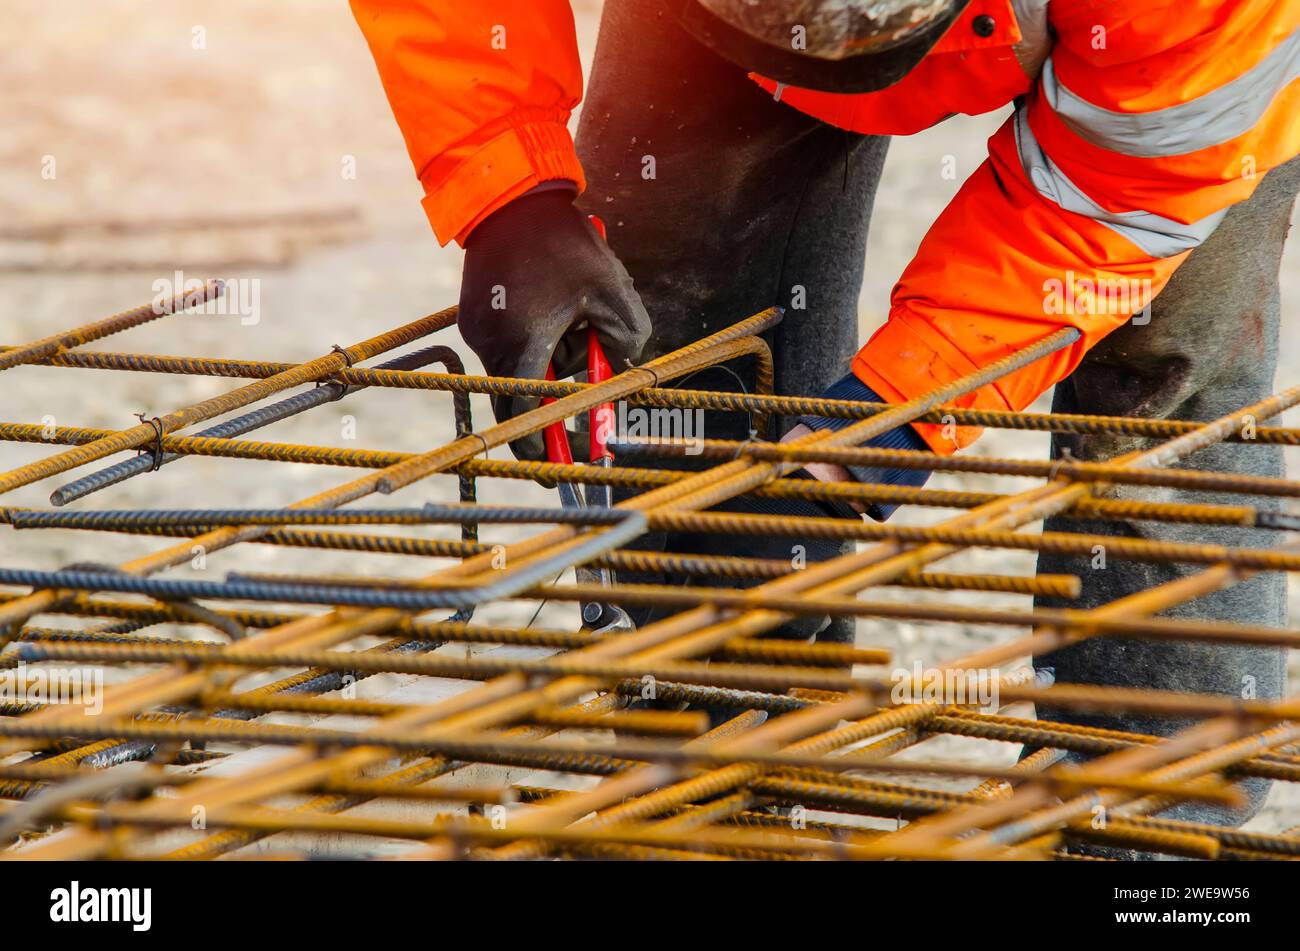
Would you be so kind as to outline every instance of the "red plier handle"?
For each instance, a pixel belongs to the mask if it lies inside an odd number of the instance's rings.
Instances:
[[[615,411],[612,403],[601,403],[589,411],[590,458],[593,463],[613,456],[606,445],[615,428]],[[612,376],[612,368],[604,352],[595,327],[588,327],[588,383],[595,384],[604,382]],[[556,422],[545,428],[543,435],[549,461],[564,464],[573,464],[572,454],[563,422]],[[606,238],[606,230],[603,222],[594,214],[588,218],[602,238]],[[548,364],[545,378],[549,381],[555,380],[554,367]],[[541,400],[542,406],[555,402],[554,398],[546,397]]]

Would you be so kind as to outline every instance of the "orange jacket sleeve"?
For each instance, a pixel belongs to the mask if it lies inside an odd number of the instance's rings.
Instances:
[[[440,242],[461,241],[489,214],[543,181],[569,178],[582,190],[586,183],[566,123],[582,96],[582,78],[569,0],[350,0],[352,11],[371,49],[386,93],[425,193],[422,205]]]
[[[853,373],[891,402],[910,399],[1071,325],[1082,332],[1077,343],[956,401],[956,405],[1021,410],[1076,367],[1091,346],[1144,309],[1196,246],[1213,231],[1230,206],[1247,198],[1266,171],[1300,154],[1300,84],[1292,69],[1300,42],[1300,2],[1179,0],[1165,3],[1113,5],[1105,18],[1089,3],[1052,3],[1057,41],[1037,83],[1009,121],[990,139],[990,157],[972,176],[930,230],[893,292],[889,319],[858,354]],[[976,439],[979,429],[917,425],[918,432],[938,452],[951,452]]]

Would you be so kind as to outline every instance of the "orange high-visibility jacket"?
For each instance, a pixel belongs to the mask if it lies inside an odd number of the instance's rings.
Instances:
[[[1082,331],[1078,343],[954,402],[983,408],[1020,410],[1076,367],[1088,349],[1147,305],[1193,248],[1208,237],[1231,205],[1246,199],[1266,172],[1300,153],[1300,0],[973,0],[925,59],[895,86],[870,94],[833,94],[787,87],[752,77],[788,105],[846,129],[874,134],[911,134],[956,113],[977,114],[1017,101],[1014,113],[989,142],[989,155],[930,229],[893,291],[889,319],[859,352],[852,371],[889,402],[910,399],[1071,325]],[[426,194],[423,205],[440,241],[462,240],[483,218],[543,180],[585,181],[566,124],[581,97],[583,83],[568,0],[351,0]],[[979,435],[973,427],[944,435],[939,426],[916,427],[936,451],[951,452]]]

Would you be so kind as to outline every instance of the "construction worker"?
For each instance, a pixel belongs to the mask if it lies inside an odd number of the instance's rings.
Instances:
[[[561,375],[584,366],[584,322],[597,327],[616,366],[665,353],[776,303],[787,311],[771,335],[778,392],[900,403],[1070,326],[1081,331],[1077,343],[956,401],[958,406],[1020,411],[1055,384],[1054,411],[1210,420],[1271,393],[1279,328],[1278,264],[1300,177],[1300,0],[770,0],[608,0],[575,147],[565,126],[583,96],[572,14],[565,0],[351,0],[425,192],[423,206],[439,241],[466,247],[459,328],[491,374],[539,377],[552,357]],[[871,207],[890,136],[916,133],[956,113],[977,114],[1011,105],[1011,115],[989,141],[989,155],[938,218],[893,290],[887,322],[858,350],[857,307]],[[1284,690],[1282,651],[1201,643],[1097,638],[1036,660],[1060,681],[1272,698]],[[1195,566],[1110,560],[1042,554],[1038,570],[1080,575],[1084,593],[1069,606],[1092,609],[1200,569]],[[1167,615],[1285,625],[1285,578],[1273,572],[1172,608]],[[1099,523],[1052,517],[1044,528],[1164,540],[1274,545],[1262,530],[1143,522]],[[1178,464],[1224,472],[1282,476],[1278,449],[1237,443],[1201,451]],[[912,424],[867,444],[953,453],[978,437],[977,428]],[[1095,461],[1152,443],[1126,435],[1055,435],[1052,452]],[[1103,716],[1048,711],[1055,719],[1166,736],[1186,723],[1126,713]],[[918,473],[809,466],[809,477],[919,485]],[[1235,814],[1183,805],[1166,815],[1234,823],[1257,811],[1267,786],[1251,781],[1251,807]],[[738,539],[674,537],[654,542],[672,551],[738,551]],[[749,371],[730,367],[697,373],[689,386],[729,389]],[[745,437],[745,420],[711,419],[708,436]],[[842,425],[840,421],[804,417],[788,435]],[[789,538],[744,552],[789,557]],[[608,245],[586,223],[590,212],[609,223]],[[497,401],[501,419],[522,408],[512,400]],[[852,637],[841,623],[819,637]],[[540,439],[515,448],[539,456]]]

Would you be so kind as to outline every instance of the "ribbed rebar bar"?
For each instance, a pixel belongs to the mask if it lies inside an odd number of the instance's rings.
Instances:
[[[1087,434],[1111,434],[1157,439],[1168,439],[1194,431],[1202,424],[1190,421],[1102,415],[1000,411],[967,407],[945,406],[919,416],[917,421],[941,425],[951,421],[964,426]],[[720,392],[649,386],[627,397],[632,404],[672,409],[697,409],[790,416],[814,415],[842,419],[866,419],[890,407],[887,403],[772,394]],[[352,385],[530,397],[561,397],[580,392],[590,384],[581,383],[453,374],[384,371],[374,368],[351,368],[338,374],[339,381]],[[95,353],[65,353],[47,361],[52,365],[75,368],[264,379],[291,368],[293,364],[138,353]],[[1248,432],[1226,435],[1224,441],[1270,445],[1300,445],[1300,428],[1257,427]]]
[[[0,354],[0,372],[22,364],[43,361],[64,351],[80,346],[169,315],[181,312],[215,299],[224,293],[224,284],[220,281],[197,282],[195,287],[179,289],[169,300],[160,299],[101,320],[18,346],[5,348]]]
[[[371,469],[363,477],[285,508],[63,512],[0,510],[5,532],[51,528],[193,538],[119,567],[86,563],[51,572],[4,565],[0,581],[34,587],[33,593],[0,596],[0,675],[27,685],[54,665],[85,664],[127,678],[106,689],[99,718],[27,696],[0,703],[0,755],[37,750],[48,760],[0,766],[0,794],[35,804],[42,789],[67,792],[17,813],[74,827],[19,849],[35,857],[152,857],[157,832],[187,828],[192,805],[203,803],[213,832],[164,853],[171,858],[212,858],[280,831],[405,838],[418,858],[529,858],[547,854],[628,858],[1045,858],[1075,839],[1201,858],[1290,858],[1295,840],[1156,818],[1158,811],[1186,799],[1228,804],[1241,777],[1300,781],[1300,757],[1294,753],[1300,697],[1274,701],[1027,681],[996,666],[1091,637],[1118,636],[1293,647],[1300,637],[1268,627],[1152,616],[1260,572],[1300,570],[1297,551],[1022,530],[1044,515],[1291,529],[1290,516],[1243,504],[1121,500],[1097,496],[1117,484],[1276,497],[1296,496],[1295,483],[1168,468],[1180,458],[1220,441],[1244,441],[1246,423],[1261,444],[1300,444],[1296,431],[1254,427],[1300,400],[1295,388],[1209,423],[954,410],[945,404],[1071,341],[1064,333],[904,405],[664,389],[662,383],[714,362],[755,356],[766,380],[771,356],[754,335],[778,318],[773,311],[596,386],[339,365],[314,377],[327,387],[370,386],[559,396],[558,402],[474,434],[458,412],[456,441],[418,454],[230,440],[240,426],[281,411],[269,406],[197,436],[171,435],[161,417],[138,447],[158,453],[309,462]],[[620,399],[651,406],[810,413],[862,420],[842,431],[782,444],[705,442],[703,472],[482,459],[484,451],[599,403]],[[895,690],[920,681],[850,668],[889,660],[882,649],[764,638],[784,620],[812,615],[1021,627],[1027,634],[939,666],[940,671],[984,670],[1003,704],[1031,702],[1075,711],[1129,711],[1201,722],[1169,739],[975,711],[951,684],[917,702],[898,701]],[[1072,597],[1081,589],[1077,577],[957,576],[928,570],[936,560],[973,547],[1088,554],[1100,543],[1110,558],[1200,564],[1204,570],[1091,611],[1042,610],[859,599],[865,589],[886,584]],[[1128,434],[1170,441],[1105,463],[1047,462],[879,452],[859,445],[884,430],[949,414],[961,424]],[[345,573],[233,572],[222,582],[157,574],[188,559],[192,543],[210,551],[242,543],[457,560],[410,580]],[[424,620],[419,611],[517,600],[578,601],[651,606],[660,619],[631,634]],[[782,478],[807,460],[979,472],[1049,480],[1016,495],[862,485],[834,486]],[[623,549],[647,531],[866,540],[867,549],[815,564]],[[967,510],[936,525],[736,515],[707,509],[743,494],[765,499],[870,500]],[[605,513],[475,505],[466,480],[483,477],[614,485],[645,491]],[[27,355],[48,365],[212,374],[261,380],[268,396],[305,364],[54,351]],[[227,777],[167,773],[167,794],[97,805],[75,800],[85,780],[109,799],[119,786],[101,767],[154,757],[158,763],[238,762],[241,748],[287,747]],[[578,791],[426,786],[468,764],[563,771],[601,781]],[[1038,751],[1008,768],[893,756],[943,734],[1028,744]],[[478,524],[546,527],[507,545],[315,529],[311,526]],[[596,564],[630,571],[762,582],[755,586],[547,584],[561,568]],[[370,509],[340,507],[439,473],[460,479],[463,505]],[[351,683],[381,673],[479,682],[465,691],[424,703],[351,692]],[[124,438],[112,431],[0,424],[0,439],[65,443],[55,469]],[[805,809],[915,823],[899,833],[854,831],[847,823],[803,823]],[[425,810],[436,803],[510,809],[506,825]],[[236,643],[187,640],[165,625],[197,622],[236,632]],[[417,818],[350,814],[352,806],[386,798],[406,802]],[[120,625],[51,628],[37,613],[117,619]],[[1105,801],[1117,818],[1103,831],[1079,821],[1086,802]],[[205,607],[171,599],[263,600],[267,608]],[[702,707],[740,714],[703,736]],[[970,780],[966,791],[926,786],[936,777]],[[308,797],[289,810],[265,805],[295,791]],[[1061,765],[1065,750],[1098,757],[1083,766]],[[41,462],[0,476],[28,482]],[[97,591],[146,595],[151,603],[89,594]],[[601,747],[564,732],[555,731],[599,732]],[[347,716],[348,727],[306,720]],[[470,644],[508,646],[470,654]]]

